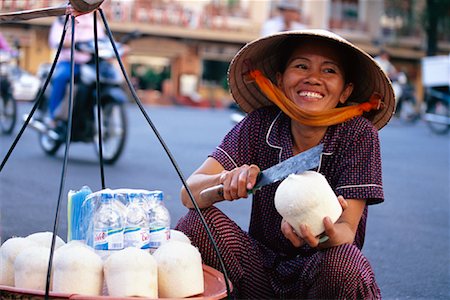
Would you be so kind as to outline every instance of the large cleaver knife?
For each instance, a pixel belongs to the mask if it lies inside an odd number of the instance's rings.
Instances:
[[[277,164],[259,173],[256,183],[253,189],[248,192],[253,193],[257,190],[266,185],[271,184],[284,179],[291,174],[297,174],[314,168],[318,166],[320,161],[320,156],[323,150],[323,143],[318,145],[292,157]],[[224,200],[223,193],[223,185],[217,185],[203,190],[200,194],[201,199],[214,203],[221,200]]]

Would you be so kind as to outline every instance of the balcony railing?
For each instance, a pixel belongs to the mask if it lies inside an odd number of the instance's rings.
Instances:
[[[230,31],[256,31],[246,11],[232,6],[225,6],[214,2],[216,1],[198,1],[193,5],[193,1],[183,1],[143,0],[122,1],[118,0],[108,0],[101,5],[110,22],[143,23],[150,25],[157,25],[178,27],[196,29],[204,29]],[[58,6],[63,4],[64,2],[60,0],[0,0],[0,12],[7,12],[34,9],[51,6]],[[192,5],[186,5],[190,2]]]

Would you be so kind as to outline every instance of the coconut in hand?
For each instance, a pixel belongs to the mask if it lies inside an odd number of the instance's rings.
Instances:
[[[334,192],[323,175],[317,172],[311,171],[307,171],[300,174],[290,174],[279,186],[275,194],[275,206],[278,212],[293,228],[300,237],[302,236],[299,230],[301,224],[307,225],[314,236],[318,236],[324,232],[325,228],[323,223],[324,217],[329,217],[333,223],[336,222],[342,213],[342,208]]]

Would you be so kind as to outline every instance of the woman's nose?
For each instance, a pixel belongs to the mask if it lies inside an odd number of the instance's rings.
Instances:
[[[319,84],[320,82],[320,71],[312,69],[310,69],[304,81],[307,83],[312,84]]]

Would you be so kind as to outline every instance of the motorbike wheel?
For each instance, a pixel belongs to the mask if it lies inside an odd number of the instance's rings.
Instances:
[[[396,112],[395,112],[399,119],[402,121],[406,123],[415,123],[420,118],[419,114],[416,110],[416,99],[412,97],[407,97],[403,98],[403,96],[399,101],[397,105]]]
[[[450,114],[449,103],[441,99],[434,98],[429,102],[426,114],[425,115],[425,119],[429,127],[434,133],[439,134],[447,134],[450,130]]]
[[[0,131],[4,134],[11,134],[15,126],[17,118],[17,104],[14,98],[11,97],[11,95],[1,96],[0,94]]]
[[[128,125],[126,113],[124,104],[109,102],[102,109],[102,151],[104,164],[114,164],[118,159],[122,153],[124,148],[127,136],[127,129]],[[96,150],[99,154],[98,131],[96,128],[96,134],[94,138]],[[96,119],[96,124],[98,124]]]
[[[41,147],[45,153],[51,156],[54,156],[59,149],[63,142],[59,140],[56,140],[52,138],[46,133],[39,133],[39,143]]]

